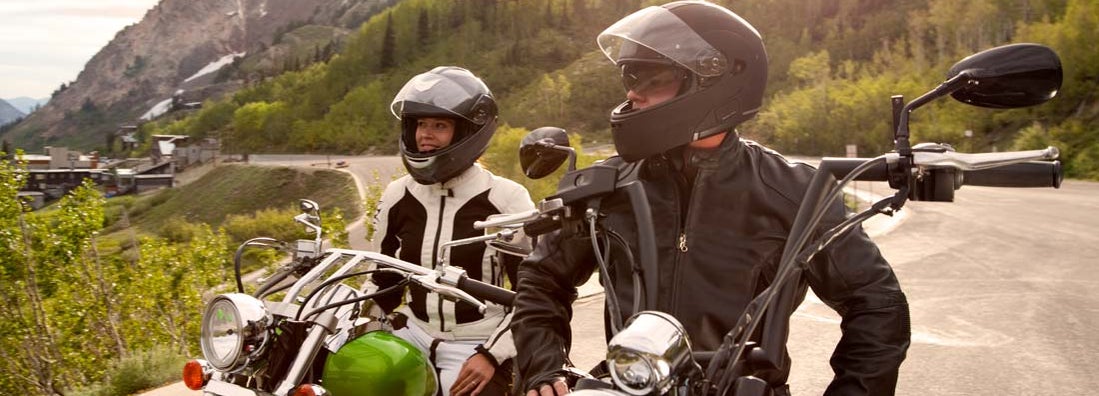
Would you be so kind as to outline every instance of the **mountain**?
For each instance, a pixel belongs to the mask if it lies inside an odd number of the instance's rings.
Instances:
[[[249,79],[260,79],[281,72],[278,68],[304,53],[312,54],[338,43],[341,38],[376,12],[392,4],[393,0],[245,0],[214,2],[183,0],[162,0],[139,21],[119,31],[113,39],[87,62],[75,81],[60,86],[47,104],[1,137],[20,147],[33,149],[48,145],[64,145],[84,149],[100,147],[122,125],[135,123],[142,115],[152,119],[176,97],[183,102],[199,102],[237,90]],[[296,35],[303,28],[307,33]]]
[[[15,98],[2,99],[4,100],[25,114],[28,114],[34,111],[36,107],[43,105],[48,102],[49,98],[38,98],[38,99],[26,97],[17,97]]]
[[[0,126],[5,125],[13,121],[17,120],[26,114],[4,100],[0,99]]]

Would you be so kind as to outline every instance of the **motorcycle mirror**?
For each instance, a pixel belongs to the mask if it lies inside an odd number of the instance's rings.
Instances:
[[[306,232],[313,232],[318,240],[320,240],[322,231],[320,225],[321,221],[319,213],[319,205],[314,201],[307,199],[299,199],[299,207],[302,213],[294,217],[294,220],[306,225]]]
[[[571,148],[568,136],[564,129],[556,127],[541,127],[530,132],[522,139],[519,150],[520,164],[526,176],[531,179],[540,179],[554,172],[563,164],[566,159],[570,159],[570,170],[575,169],[575,151]]]
[[[300,210],[304,213],[312,215],[316,215],[319,210],[319,205],[314,201],[307,199],[300,199],[299,204]]]
[[[1015,108],[1031,106],[1043,103],[1054,97],[1061,87],[1063,75],[1060,59],[1053,50],[1043,45],[1026,43],[1001,46],[979,52],[963,59],[952,66],[948,73],[950,79],[965,73],[969,83],[950,94],[957,100],[975,106],[993,108]]]

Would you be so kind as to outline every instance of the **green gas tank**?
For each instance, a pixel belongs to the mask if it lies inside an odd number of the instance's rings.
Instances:
[[[334,396],[372,395],[399,396],[430,396],[435,393],[437,381],[433,367],[420,350],[403,339],[384,331],[372,331],[357,338],[342,346],[336,353],[330,354],[326,361],[322,378],[323,387]]]

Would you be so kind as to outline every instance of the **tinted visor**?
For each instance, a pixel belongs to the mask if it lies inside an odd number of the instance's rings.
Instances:
[[[624,89],[643,95],[651,92],[668,88],[676,84],[684,84],[689,75],[687,71],[679,67],[665,64],[634,62],[622,63],[621,70],[621,76]]]

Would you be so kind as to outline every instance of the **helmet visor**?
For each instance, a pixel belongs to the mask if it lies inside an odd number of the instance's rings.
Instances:
[[[723,74],[728,64],[726,56],[714,48],[678,17],[665,8],[652,6],[638,11],[620,20],[602,32],[597,38],[598,44],[605,55],[617,65],[630,61],[670,61],[702,77],[711,77]],[[664,59],[652,59],[652,54],[643,49],[651,50]]]
[[[432,115],[458,117],[469,120],[466,115],[475,103],[475,99],[483,96],[473,87],[466,87],[443,75],[432,73],[423,73],[409,80],[396,95],[390,107],[392,114],[399,119],[404,115],[428,116]]]
[[[628,92],[632,91],[639,94],[648,94],[673,87],[677,91],[688,78],[688,72],[677,66],[655,63],[628,62],[621,65],[621,77],[624,89]]]

